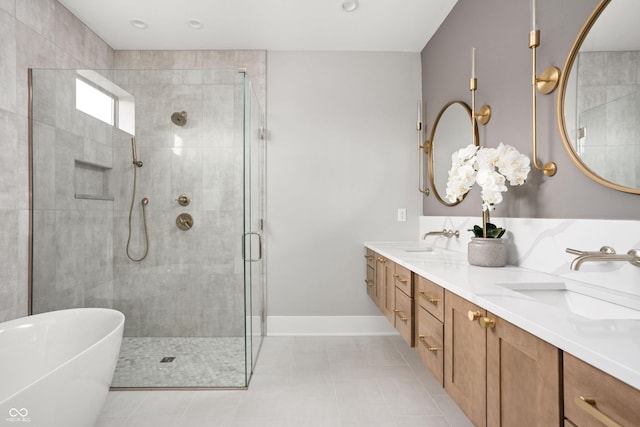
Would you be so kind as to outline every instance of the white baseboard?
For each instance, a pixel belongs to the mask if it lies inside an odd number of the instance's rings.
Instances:
[[[267,321],[267,336],[276,336],[307,335],[344,336],[376,336],[397,335],[398,333],[391,325],[384,316],[268,316]]]

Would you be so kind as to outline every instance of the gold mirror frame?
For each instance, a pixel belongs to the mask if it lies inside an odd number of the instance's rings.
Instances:
[[[454,206],[460,203],[465,198],[468,193],[465,193],[460,200],[452,203],[447,201],[446,199],[439,194],[435,181],[434,170],[434,140],[439,122],[448,108],[454,105],[460,105],[468,115],[469,122],[466,125],[472,126],[473,132],[470,143],[477,145],[478,137],[478,128],[476,122],[472,118],[472,111],[468,104],[462,101],[454,100],[444,105],[436,117],[430,133],[429,139],[424,143],[424,150],[427,155],[427,159],[428,177],[431,188],[434,195],[439,202],[446,206]],[[457,149],[462,148],[467,145],[456,148]],[[466,124],[460,124],[463,126]]]
[[[567,86],[570,74],[581,47],[589,32],[607,6],[611,3],[611,0],[601,0],[583,26],[570,51],[564,66],[559,85],[559,89],[557,97],[556,119],[559,131],[564,147],[574,164],[588,177],[598,183],[609,188],[627,193],[640,194],[640,188],[627,187],[610,181],[600,176],[593,170],[589,168],[574,149],[567,129],[565,115],[565,102]]]

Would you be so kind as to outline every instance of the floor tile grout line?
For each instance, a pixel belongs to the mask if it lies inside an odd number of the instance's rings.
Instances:
[[[434,405],[438,410],[440,414],[445,420],[447,424],[451,425],[450,421],[443,411],[439,404],[437,402],[433,395],[428,389],[426,385],[420,378],[417,374],[414,368],[405,356],[406,355],[399,350],[400,355],[407,364],[407,365],[413,374],[418,383],[422,385],[426,390],[429,397]],[[397,349],[397,346],[394,342],[394,345]],[[428,372],[430,376],[432,372]]]

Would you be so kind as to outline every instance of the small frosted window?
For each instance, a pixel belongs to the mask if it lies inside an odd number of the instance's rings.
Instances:
[[[115,102],[114,97],[102,91],[80,79],[76,77],[76,108],[91,116],[113,126],[115,123]]]

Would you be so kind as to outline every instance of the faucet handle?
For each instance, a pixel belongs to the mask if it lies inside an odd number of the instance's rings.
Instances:
[[[610,254],[612,255],[616,254],[616,252],[614,248],[609,246],[602,246],[599,251],[583,251],[570,248],[566,248],[565,252],[575,255],[581,256],[586,255]]]
[[[577,255],[579,256],[584,255],[584,251],[582,251],[575,249],[570,248],[566,248],[565,251],[567,253],[574,254],[572,255]]]

